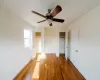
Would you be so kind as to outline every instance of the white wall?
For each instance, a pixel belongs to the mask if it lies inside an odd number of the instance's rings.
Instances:
[[[44,48],[46,54],[47,53],[56,53],[57,56],[59,56],[60,50],[59,51],[60,42],[59,44],[60,41],[59,36],[59,32],[65,32],[66,28],[65,30],[65,27],[52,27],[48,28],[45,28],[44,31],[44,44],[45,50]]]
[[[24,47],[24,29],[32,29],[32,26],[28,24],[15,15],[11,12],[5,8],[1,7],[0,8],[0,79],[3,80],[12,80],[17,74],[27,63],[31,58],[32,56],[32,52],[31,50],[27,48],[26,50]]]
[[[100,80],[100,6],[98,6],[98,7],[94,9],[85,15],[81,18],[76,21],[70,25],[68,26],[68,30],[71,30],[71,52],[70,57],[72,61],[81,73],[85,76],[86,80]],[[78,51],[79,52],[75,52],[76,48]]]
[[[57,39],[59,38],[57,33],[56,29],[52,28],[45,28],[44,37],[45,35],[44,39],[45,53],[57,53],[57,51],[59,47],[58,43],[57,45],[58,41]]]

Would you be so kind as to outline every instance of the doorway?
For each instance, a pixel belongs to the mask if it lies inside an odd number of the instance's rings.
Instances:
[[[35,55],[33,56],[36,56],[36,54],[40,54],[42,51],[42,43],[41,32],[35,32],[34,39],[34,53]]]
[[[59,32],[59,50],[60,56],[66,57],[65,56],[65,34],[67,33],[63,32]]]

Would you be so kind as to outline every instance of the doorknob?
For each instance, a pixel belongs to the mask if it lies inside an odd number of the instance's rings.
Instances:
[[[78,50],[75,50],[75,52],[78,52]]]

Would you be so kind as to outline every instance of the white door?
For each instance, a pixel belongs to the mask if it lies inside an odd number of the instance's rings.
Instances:
[[[74,28],[76,29],[71,30],[71,36],[70,49],[70,58],[74,65],[77,66],[77,63],[76,63],[78,59],[78,55],[79,51],[78,46],[78,28]]]
[[[68,32],[66,32],[65,37],[65,56],[67,60],[68,57]]]

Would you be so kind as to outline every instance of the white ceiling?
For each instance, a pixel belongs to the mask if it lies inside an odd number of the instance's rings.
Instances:
[[[47,12],[47,11],[49,8],[52,9],[57,5],[60,5],[62,8],[63,9],[62,12],[61,12],[55,17],[65,19],[65,21],[62,25],[62,23],[53,23],[54,26],[63,26],[73,21],[74,20],[75,20],[79,17],[83,15],[93,8],[97,6],[100,2],[100,0],[3,0],[3,2],[1,1],[0,3],[2,4],[12,11],[18,15],[23,19],[29,23],[34,26],[48,26],[48,23],[46,22],[38,24],[37,25],[37,21],[40,21],[44,19],[44,18],[38,16],[30,12],[33,10],[41,13],[45,15]]]

